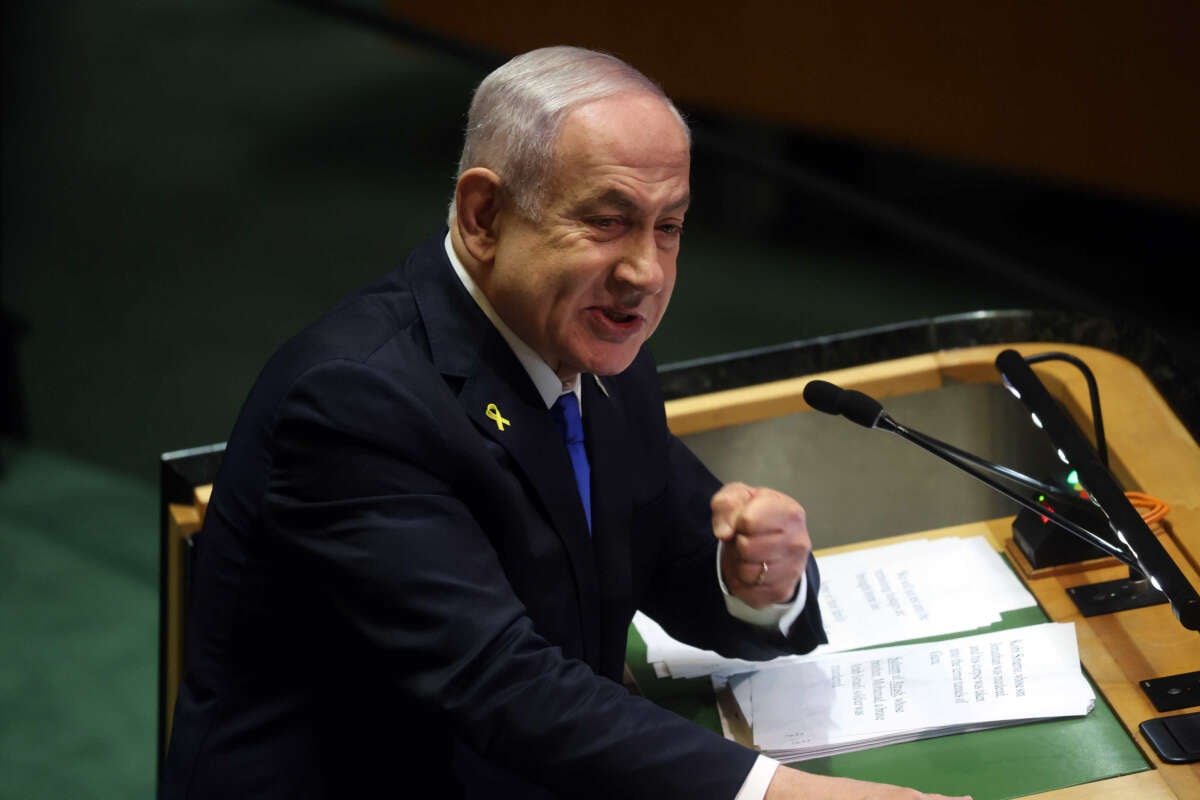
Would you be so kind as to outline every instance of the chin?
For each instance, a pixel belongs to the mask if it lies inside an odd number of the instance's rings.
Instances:
[[[600,357],[589,359],[585,368],[580,371],[602,376],[616,375],[626,370],[632,363],[640,351],[640,347],[631,351],[618,354],[610,354]]]
[[[637,357],[645,343],[645,337],[630,337],[615,341],[606,340],[595,336],[587,336],[574,339],[573,346],[562,350],[564,356],[559,363],[576,365],[574,371],[604,376],[619,374],[627,369]]]

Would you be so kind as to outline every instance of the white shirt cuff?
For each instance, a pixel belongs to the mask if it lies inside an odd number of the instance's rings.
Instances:
[[[721,571],[721,557],[724,545],[722,540],[718,543],[717,558],[717,578],[729,613],[736,618],[754,625],[765,628],[776,626],[781,633],[786,636],[792,625],[804,609],[807,596],[807,573],[802,574],[795,598],[792,602],[784,604],[772,604],[759,609],[755,609],[729,592]]]
[[[765,796],[770,783],[780,763],[760,754],[748,774],[741,788],[732,800],[762,800]]]

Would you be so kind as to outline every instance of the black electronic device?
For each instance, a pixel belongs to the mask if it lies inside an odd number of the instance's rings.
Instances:
[[[1200,711],[1184,714],[1151,719],[1140,723],[1139,730],[1161,759],[1167,763],[1179,764],[1200,761]]]
[[[1022,508],[1013,520],[1013,541],[1034,570],[1084,562],[1105,557],[1105,553],[1078,536],[1064,536],[1059,526],[1045,513],[1036,512],[1028,508]],[[1079,481],[1077,472],[1064,467],[1052,477],[1047,479],[1048,484],[1059,486],[1062,491],[1085,500],[1088,494]],[[1036,498],[1038,504],[1051,511],[1056,510],[1057,503],[1054,498],[1040,494]]]
[[[1105,557],[1106,554],[1087,541],[1075,536],[1064,536],[1060,527],[1045,514],[1022,508],[1013,521],[1014,541],[1032,568],[1036,570],[1070,564],[1074,564]],[[1050,504],[1048,500],[1039,497],[1038,502]]]
[[[1143,690],[1159,712],[1174,711],[1200,705],[1200,670],[1144,680],[1140,684]]]

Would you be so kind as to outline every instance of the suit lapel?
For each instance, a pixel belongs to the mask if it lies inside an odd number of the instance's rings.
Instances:
[[[627,632],[626,610],[631,610],[632,577],[630,573],[631,553],[632,490],[628,466],[623,460],[626,454],[637,451],[627,443],[629,429],[620,406],[601,386],[603,380],[583,375],[584,424],[592,479],[593,547],[595,553],[604,617],[600,652],[613,657],[613,663],[602,664],[602,674],[620,676]]]
[[[550,415],[526,374],[501,337],[496,334],[489,359],[504,365],[499,372],[484,363],[464,384],[460,396],[463,408],[482,433],[502,446],[526,477],[567,553],[572,568],[580,611],[584,658],[595,664],[599,652],[600,608],[599,584],[591,541],[567,451]],[[527,391],[517,391],[512,387],[523,383]]]
[[[465,382],[459,396],[465,412],[481,432],[503,447],[526,475],[556,529],[562,534],[574,561],[582,546],[587,547],[589,537],[568,454],[552,418],[521,366],[498,334],[484,353],[486,361]]]
[[[533,498],[541,507],[567,553],[572,568],[583,633],[583,651],[588,661],[595,664],[599,652],[600,608],[599,584],[591,541],[567,451],[549,413],[519,360],[466,292],[440,246],[425,251],[425,257],[409,262],[409,277],[426,330],[434,363],[443,374],[462,380],[459,399],[464,411],[480,432],[502,446],[525,477]]]

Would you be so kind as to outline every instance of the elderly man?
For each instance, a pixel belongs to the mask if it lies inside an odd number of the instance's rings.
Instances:
[[[642,346],[660,322],[671,295],[689,193],[690,141],[686,124],[658,87],[621,61],[601,53],[562,47],[537,50],[508,62],[482,82],[474,98],[448,226],[381,281],[352,296],[280,349],[259,376],[229,440],[195,556],[185,669],[164,780],[164,797],[512,797],[695,798],[921,796],[910,790],[811,775],[779,765],[629,693],[620,682],[627,628],[640,608],[680,639],[735,657],[760,659],[809,650],[825,640],[816,598],[819,578],[801,505],[770,489],[720,483],[667,429],[654,365]]]

